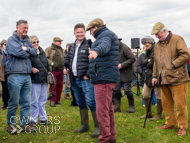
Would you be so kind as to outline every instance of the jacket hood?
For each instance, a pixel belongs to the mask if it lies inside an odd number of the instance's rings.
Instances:
[[[13,32],[13,36],[19,40],[20,40],[18,33],[17,35],[17,30],[16,30]],[[23,41],[29,40],[29,38],[27,34],[23,39]]]

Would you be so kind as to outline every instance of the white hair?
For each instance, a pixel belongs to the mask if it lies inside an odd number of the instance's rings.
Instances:
[[[168,32],[168,31],[167,27],[164,27],[158,32],[163,33],[165,29],[166,32]]]

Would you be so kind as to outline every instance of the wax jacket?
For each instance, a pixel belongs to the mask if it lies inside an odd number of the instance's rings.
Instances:
[[[187,46],[182,37],[171,33],[170,31],[169,34],[165,40],[163,41],[158,41],[155,47],[154,54],[154,63],[153,74],[153,78],[157,78],[161,84],[177,84],[185,82],[187,82],[189,78],[187,69],[187,65],[186,63],[190,58],[189,52],[188,51]]]

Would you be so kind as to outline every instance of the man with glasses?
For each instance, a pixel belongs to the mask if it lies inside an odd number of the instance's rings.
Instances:
[[[6,48],[8,53],[8,58],[6,64],[6,72],[8,76],[7,78],[8,80],[8,87],[10,98],[8,103],[7,122],[7,129],[8,133],[13,134],[17,134],[17,131],[15,127],[16,121],[14,120],[16,116],[17,119],[16,115],[16,111],[20,100],[20,125],[22,129],[22,131],[29,132],[34,131],[34,128],[27,125],[28,123],[28,117],[30,109],[30,100],[32,84],[30,75],[32,71],[32,67],[31,62],[29,57],[37,55],[36,49],[33,47],[29,41],[29,37],[27,36],[28,28],[28,22],[25,20],[19,20],[16,24],[16,30],[14,31],[12,36],[10,36],[7,42]]]
[[[152,81],[153,87],[157,82],[162,84],[161,85],[162,106],[165,113],[165,117],[166,121],[164,125],[156,128],[159,129],[173,129],[174,125],[178,125],[179,130],[177,135],[182,136],[186,135],[186,130],[188,127],[188,115],[187,106],[188,84],[188,80],[189,78],[187,68],[187,62],[190,58],[190,56],[186,44],[184,40],[181,36],[173,34],[171,31],[168,31],[164,24],[159,22],[154,25],[151,34],[156,36],[159,40],[156,44],[154,52],[154,56],[153,77]],[[177,120],[175,116],[175,111],[174,104],[176,104],[177,112]]]
[[[50,106],[52,107],[56,107],[55,103],[56,104],[61,105],[60,99],[62,91],[63,85],[63,68],[64,64],[65,56],[63,49],[61,46],[62,39],[58,37],[55,37],[54,36],[52,45],[45,50],[46,56],[48,60],[50,67],[54,76],[55,82],[53,92],[55,96],[56,97],[51,98],[50,101]]]

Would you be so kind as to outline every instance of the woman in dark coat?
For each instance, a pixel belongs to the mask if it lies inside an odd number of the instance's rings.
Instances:
[[[47,90],[48,90],[48,84],[47,84],[47,72],[46,71],[47,70],[49,72],[50,71],[50,67],[49,67],[48,60],[47,60],[44,50],[39,46],[39,40],[38,40],[38,37],[34,35],[33,36],[30,36],[30,41],[32,43],[32,45],[37,50],[37,56],[36,57],[32,57],[30,58],[31,59],[32,66],[33,68],[32,68],[32,75],[31,75],[31,78],[32,78],[32,94],[31,94],[31,103],[30,103],[30,124],[31,124],[31,126],[36,126],[37,125],[38,115],[39,115],[39,119],[40,121],[39,122],[40,124],[44,124],[44,125],[51,124],[47,121],[47,114],[46,114],[45,105],[47,101]],[[43,66],[46,68],[46,70],[43,68]],[[40,59],[41,63],[39,62]],[[42,62],[43,66],[41,65]]]
[[[154,50],[155,44],[154,39],[149,36],[145,36],[147,37],[142,38],[141,43],[146,47],[146,51],[143,62],[142,63],[145,67],[146,65],[145,78],[145,82],[144,84],[142,93],[145,104],[146,110],[148,109],[150,98],[150,93],[153,87],[152,84],[152,75],[153,71],[154,57]],[[148,118],[151,118],[150,120],[157,120],[162,118],[162,113],[161,96],[161,89],[159,85],[158,85],[154,88],[155,90],[155,92],[157,100],[157,114],[152,118],[151,105],[148,113]],[[144,115],[139,118],[145,118],[146,116],[146,112],[145,115]]]

